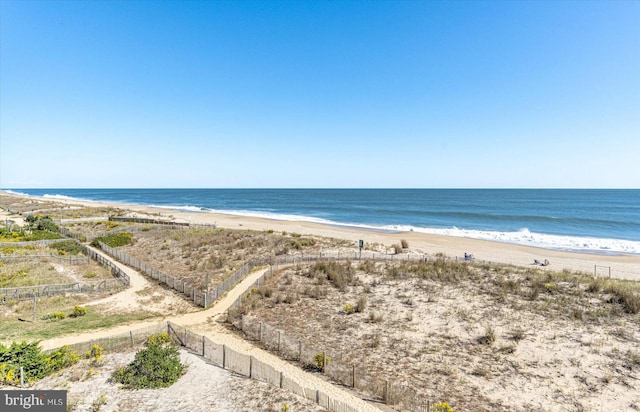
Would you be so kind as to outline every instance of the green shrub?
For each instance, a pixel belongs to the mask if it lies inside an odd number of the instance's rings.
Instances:
[[[73,310],[70,316],[74,318],[77,317],[85,316],[87,313],[87,309],[84,307],[82,307],[77,305],[75,306],[74,306]]]
[[[49,313],[43,316],[42,319],[45,320],[59,320],[64,319],[66,318],[66,314],[63,312],[58,311],[58,312]]]
[[[153,335],[148,338],[146,344],[147,346],[152,345],[157,345],[172,344],[172,341],[168,333],[160,333]]]
[[[110,247],[114,248],[127,245],[132,242],[132,237],[131,233],[127,232],[122,232],[99,237],[94,239],[90,244],[95,247],[99,247],[99,242],[103,243]]]
[[[74,241],[69,240],[67,241],[63,241],[54,243],[50,245],[50,247],[57,250],[59,254],[63,255],[66,254],[77,255],[82,252],[82,248],[79,244]]]
[[[328,356],[323,352],[319,352],[313,356],[313,361],[316,368],[320,371],[324,371],[325,366],[329,364],[331,360],[329,356]]]
[[[93,344],[90,350],[85,353],[86,358],[92,359],[94,363],[98,363],[101,358],[104,352],[103,348],[97,344]]]
[[[355,310],[353,305],[351,304],[346,304],[343,308],[347,315],[355,313]]]
[[[9,347],[0,344],[0,380],[10,384],[14,384],[18,382],[20,378],[20,367],[23,367],[25,382],[31,382],[43,378],[49,374],[71,365],[78,361],[79,357],[76,353],[65,346],[49,354],[42,353],[37,342],[28,343],[26,342],[19,343],[13,342]]]
[[[166,343],[164,337],[151,337],[147,343],[147,347],[136,353],[134,361],[126,367],[116,370],[112,376],[115,381],[123,384],[125,388],[130,389],[157,388],[161,388],[170,386],[178,380],[185,371],[186,367],[180,361],[178,347],[171,343]]]

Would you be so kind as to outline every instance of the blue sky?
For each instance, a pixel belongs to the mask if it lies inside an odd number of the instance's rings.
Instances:
[[[499,187],[640,187],[640,2],[636,1],[279,1],[0,1],[0,188],[168,187]]]

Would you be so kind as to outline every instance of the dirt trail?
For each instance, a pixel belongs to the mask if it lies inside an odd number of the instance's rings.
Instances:
[[[257,359],[283,372],[290,378],[305,386],[317,389],[325,393],[334,399],[352,406],[361,411],[380,411],[376,406],[365,401],[353,393],[332,384],[311,373],[305,371],[289,363],[266,351],[256,347],[249,342],[241,339],[229,332],[215,321],[230,308],[230,306],[268,269],[262,269],[249,274],[239,283],[210,308],[192,313],[164,317],[161,321],[169,321],[187,327],[204,335],[214,342],[226,345],[232,349],[241,353],[252,355]],[[107,337],[150,326],[156,325],[160,322],[156,319],[152,321],[145,321],[87,333],[72,335],[41,341],[41,347],[46,349]],[[100,303],[108,303],[116,305],[124,305],[129,308],[136,303],[136,291],[140,291],[151,284],[138,272],[114,260],[110,256],[102,254],[107,258],[123,269],[130,276],[131,286],[127,290],[107,298],[100,300]]]

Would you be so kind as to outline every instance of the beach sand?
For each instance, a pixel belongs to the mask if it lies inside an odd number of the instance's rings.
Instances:
[[[439,253],[462,259],[465,253],[473,254],[476,260],[525,266],[534,264],[534,260],[542,261],[549,259],[549,270],[564,270],[579,271],[593,274],[595,269],[598,276],[635,280],[640,280],[640,255],[614,255],[582,253],[556,250],[513,244],[458,237],[428,234],[414,232],[386,233],[348,227],[333,226],[301,221],[283,221],[270,219],[205,212],[191,212],[146,206],[74,200],[29,197],[49,203],[60,203],[68,205],[81,205],[87,207],[113,207],[139,213],[155,215],[158,219],[170,219],[177,222],[191,223],[214,224],[221,228],[284,232],[329,237],[353,241],[353,252],[358,251],[358,242],[361,238],[365,243],[365,250],[375,243],[390,248],[406,239],[412,252],[432,255]],[[0,192],[6,195],[20,197],[12,193]]]

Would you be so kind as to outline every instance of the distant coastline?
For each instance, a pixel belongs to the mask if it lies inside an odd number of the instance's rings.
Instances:
[[[640,255],[640,190],[534,189],[252,189],[7,189],[7,193],[41,197],[52,200],[95,201],[119,204],[147,206],[186,212],[223,214],[292,222],[300,221],[350,229],[388,233],[411,232],[485,240],[553,249],[606,255],[627,254]],[[580,233],[570,235],[562,234],[562,230]],[[532,203],[541,197],[545,200],[538,204]]]

